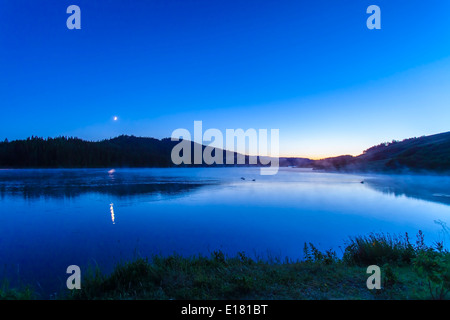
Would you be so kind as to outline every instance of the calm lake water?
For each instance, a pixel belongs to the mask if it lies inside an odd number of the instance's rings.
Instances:
[[[334,248],[339,255],[349,236],[363,235],[373,232],[397,234],[408,232],[413,241],[419,229],[424,232],[426,242],[445,241],[447,248],[450,240],[443,227],[450,223],[450,177],[430,176],[416,176],[360,175],[325,173],[283,167],[276,176],[260,176],[258,168],[175,168],[171,169],[134,169],[42,170],[0,170],[0,279],[6,277],[14,284],[20,282],[33,284],[46,296],[65,287],[67,266],[75,264],[84,270],[87,265],[98,265],[107,272],[120,260],[155,254],[207,255],[219,249],[231,256],[242,250],[252,257],[301,259],[303,244],[310,241],[321,249]]]

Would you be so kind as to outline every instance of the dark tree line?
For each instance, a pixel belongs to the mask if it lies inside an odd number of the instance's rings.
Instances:
[[[25,140],[5,141],[0,143],[0,168],[78,168],[123,167],[168,167],[175,166],[172,162],[171,156],[172,148],[179,143],[168,138],[160,140],[156,139],[122,135],[116,138],[95,142],[85,141],[77,138],[69,137],[47,138],[32,137]],[[419,171],[427,170],[441,172],[450,172],[450,132],[440,134],[384,143],[368,149],[358,157],[343,156],[318,160],[312,160],[301,158],[280,158],[280,166],[306,166],[318,169],[348,171],[401,171],[405,169]],[[191,141],[191,163],[194,163],[194,147]],[[245,166],[249,164],[249,159],[246,155]],[[235,166],[237,153],[233,153]],[[204,163],[193,166],[206,166]]]
[[[0,144],[0,167],[7,168],[80,168],[103,167],[163,167],[172,166],[172,162],[170,156],[172,147],[176,143],[168,139],[159,140],[151,138],[140,138],[132,136],[120,136],[113,139],[96,142],[85,141],[77,138],[67,137],[49,138],[45,139],[37,137],[32,137],[25,140],[17,140],[9,142],[6,140]]]
[[[173,147],[180,142],[168,138],[160,140],[156,139],[122,135],[116,138],[95,142],[85,141],[78,138],[68,137],[48,138],[32,137],[25,140],[5,141],[0,144],[0,168],[93,168],[116,167],[174,167],[171,157]],[[194,145],[191,141],[191,166],[207,166],[204,162],[200,164],[194,164]],[[238,163],[236,159],[237,154],[233,152],[234,163]],[[249,157],[245,156],[245,163],[249,164]],[[223,151],[223,164],[227,153]],[[201,146],[203,151],[206,146]],[[223,166],[214,164],[211,166]]]

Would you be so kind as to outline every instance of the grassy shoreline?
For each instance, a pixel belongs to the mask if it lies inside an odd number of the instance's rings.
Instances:
[[[404,236],[393,236],[382,234],[374,234],[352,238],[341,259],[332,251],[319,252],[311,243],[304,246],[304,261],[265,261],[252,259],[242,252],[232,257],[227,257],[220,251],[215,251],[208,257],[201,256],[183,257],[176,254],[164,257],[139,258],[118,264],[110,274],[103,274],[99,268],[91,268],[83,273],[80,290],[67,290],[61,293],[58,298],[67,300],[78,299],[84,300],[107,299],[144,299],[155,300],[184,299],[203,300],[230,299],[298,300],[305,299],[362,299],[366,300],[379,299],[448,299],[450,287],[450,253],[444,249],[442,243],[437,243],[432,247],[424,245],[424,236],[420,231],[415,242],[411,243],[408,234]],[[0,289],[0,299],[42,299],[29,287],[19,289],[11,289],[5,286]],[[381,289],[368,290],[366,283],[369,276],[366,269],[370,265],[378,265],[381,270]]]

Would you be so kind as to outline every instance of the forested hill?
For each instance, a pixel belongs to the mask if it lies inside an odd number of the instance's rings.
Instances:
[[[76,138],[61,137],[44,139],[36,137],[32,137],[25,140],[5,141],[0,143],[0,168],[96,168],[119,167],[170,167],[175,166],[172,161],[171,154],[173,147],[179,143],[168,138],[160,140],[152,138],[129,136],[122,135],[116,138],[95,142],[86,141]],[[280,158],[280,166],[302,166],[310,164],[312,160],[301,158]],[[194,143],[191,141],[191,163],[194,163]],[[237,153],[233,153],[234,162],[237,166]],[[245,165],[249,164],[249,157],[245,156]],[[204,163],[196,166],[207,165]],[[227,153],[223,152],[224,158]],[[205,146],[201,146],[203,151]],[[257,165],[261,165],[258,161]]]
[[[156,139],[123,135],[116,138],[94,142],[86,141],[76,138],[59,137],[47,139],[32,137],[25,140],[5,141],[0,143],[0,168],[89,168],[112,167],[172,167],[171,153],[173,148],[178,142],[168,138],[160,140]],[[282,167],[288,166],[350,172],[355,171],[414,172],[426,171],[441,172],[450,172],[450,132],[440,134],[383,143],[365,150],[362,154],[356,157],[347,155],[319,160],[312,160],[305,158],[280,158],[278,164]],[[192,154],[190,163],[193,163],[194,145],[191,141]],[[248,155],[244,163],[249,164]],[[236,162],[237,154],[233,153]]]
[[[167,139],[160,140],[151,138],[142,138],[130,136],[119,136],[119,137],[107,140],[96,142],[85,141],[77,138],[69,138],[63,137],[46,139],[34,137],[23,140],[7,141],[0,143],[0,167],[7,168],[79,168],[102,167],[166,167],[172,165],[171,157],[171,148],[178,143]]]
[[[346,171],[375,171],[398,172],[406,172],[410,171],[417,172],[423,171],[444,172],[450,172],[450,132],[421,137],[383,143],[365,150],[362,154],[356,157],[350,156],[343,156],[319,160],[314,162],[314,168],[319,169]]]

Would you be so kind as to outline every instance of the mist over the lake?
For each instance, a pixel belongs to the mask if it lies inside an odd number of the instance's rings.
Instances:
[[[64,268],[73,264],[83,266],[98,265],[109,271],[119,260],[155,254],[208,255],[217,249],[231,256],[243,251],[253,258],[302,260],[302,244],[312,242],[321,250],[334,249],[340,255],[349,237],[372,233],[409,234],[413,240],[419,229],[423,231],[428,244],[438,241],[450,242],[445,228],[450,216],[450,177],[442,176],[347,174],[318,172],[306,169],[282,168],[275,176],[260,176],[258,168],[163,168],[159,169],[82,169],[4,170],[0,171],[0,205],[2,209],[0,217],[0,259],[3,263],[2,275],[16,281],[38,282],[45,292],[59,289],[65,285]]]

